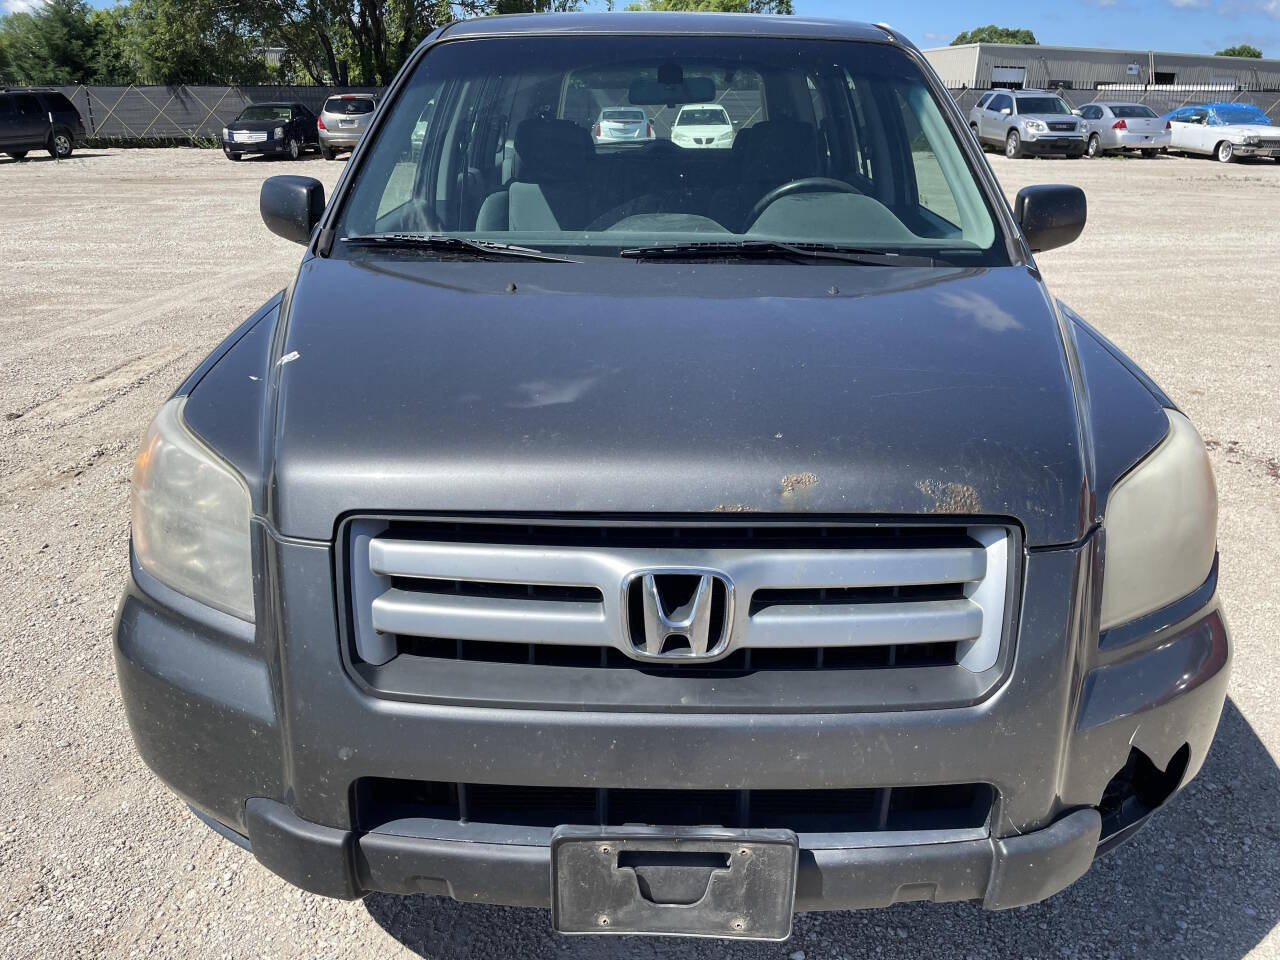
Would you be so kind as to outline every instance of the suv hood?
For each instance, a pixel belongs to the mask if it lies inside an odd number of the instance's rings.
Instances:
[[[1041,283],[1025,268],[966,270],[791,265],[594,262],[583,265],[390,259],[371,261],[305,260],[287,307],[287,329],[275,370],[279,394],[267,513],[282,534],[329,540],[341,515],[353,511],[688,513],[741,512],[1011,517],[1021,522],[1031,544],[1069,543],[1084,535],[1088,514],[1079,420],[1055,310]]]

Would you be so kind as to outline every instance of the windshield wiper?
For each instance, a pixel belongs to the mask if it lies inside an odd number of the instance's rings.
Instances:
[[[790,243],[768,240],[743,240],[669,244],[625,249],[620,252],[622,258],[642,260],[660,260],[757,258],[784,257],[801,260],[831,260],[859,265],[917,267],[931,267],[936,265],[933,258],[893,253],[837,244],[817,243]]]
[[[518,259],[548,262],[575,263],[579,261],[547,254],[535,249],[496,242],[475,240],[452,236],[410,233],[381,233],[340,238],[344,244],[359,246],[431,250],[473,255],[495,259]]]

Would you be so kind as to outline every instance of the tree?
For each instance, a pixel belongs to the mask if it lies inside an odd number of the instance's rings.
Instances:
[[[637,11],[679,11],[794,15],[793,0],[641,0],[627,6],[626,10]]]
[[[0,21],[0,44],[4,48],[9,65],[5,72],[13,74],[13,79],[25,84],[60,85],[93,80],[92,67],[96,38],[90,18],[90,7],[82,0],[46,0],[31,11],[10,14]]]
[[[1254,58],[1259,59],[1263,57],[1262,51],[1258,48],[1248,44],[1240,44],[1217,51],[1216,55],[1220,56]]]
[[[215,0],[131,0],[128,13],[129,31],[128,45],[137,65],[137,83],[195,83],[250,84],[266,81],[268,73],[261,49],[263,45],[261,35],[235,5]]]
[[[950,44],[957,45],[979,43],[1010,44],[1039,45],[1031,29],[1002,27],[994,24],[985,26],[979,27],[960,33]]]

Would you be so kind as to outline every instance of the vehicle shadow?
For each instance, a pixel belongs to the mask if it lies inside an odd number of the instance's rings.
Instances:
[[[568,938],[550,932],[548,913],[456,902],[438,897],[372,895],[364,901],[369,914],[395,940],[425,958],[505,957],[536,958],[786,958],[802,950],[807,960],[874,955],[885,958],[998,956],[1016,958],[1072,956],[1092,958],[1119,956],[1156,960],[1185,956],[1214,960],[1240,960],[1280,922],[1280,769],[1232,701],[1228,701],[1214,748],[1198,778],[1130,842],[1096,864],[1091,872],[1066,892],[1039,905],[1002,913],[989,913],[972,904],[911,904],[875,911],[798,915],[792,938],[784,944],[740,944],[652,938]]]
[[[0,165],[27,163],[65,163],[83,160],[103,158],[111,155],[105,152],[74,152],[71,156],[60,159],[54,158],[42,149],[38,155],[33,148],[27,156],[20,160],[15,159],[6,154],[0,154]]]

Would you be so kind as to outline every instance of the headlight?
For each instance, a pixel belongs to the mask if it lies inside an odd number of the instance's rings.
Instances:
[[[284,127],[278,127],[273,130],[273,139],[280,140],[284,138]]]
[[[254,611],[249,523],[251,508],[249,492],[242,478],[189,432],[181,419],[186,397],[178,397],[164,405],[149,428],[134,468],[132,487],[132,535],[135,558],[144,570],[180,593],[251,622]]]
[[[1039,133],[1047,132],[1048,129],[1046,124],[1042,121],[1031,119],[1025,120],[1025,126],[1028,131]]]
[[[1217,498],[1213,476],[1206,449],[1195,427],[1181,414],[1166,410],[1171,428],[1164,441],[1112,489],[1105,516],[1105,548],[1101,627],[1106,629],[1157,610],[1196,590],[1210,575],[1216,549]]]
[[[1260,137],[1256,136],[1245,136],[1244,142],[1246,145],[1255,146],[1260,142]]]
[[[729,131],[720,135],[718,138],[719,141],[728,141],[733,139],[735,135],[734,131]]]
[[[229,130],[226,128],[222,128],[222,138],[224,141],[232,139]]]

